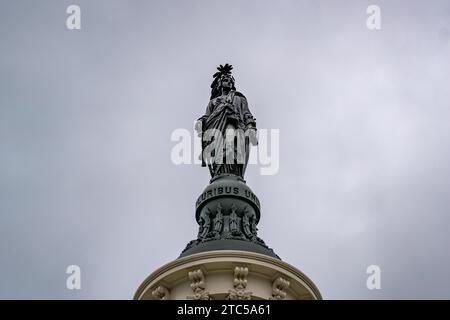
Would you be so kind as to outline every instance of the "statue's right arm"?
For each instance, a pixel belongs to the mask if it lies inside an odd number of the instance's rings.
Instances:
[[[207,106],[206,109],[205,114],[199,118],[197,122],[195,127],[197,132],[201,132],[202,130],[201,126],[202,122],[208,118],[210,116],[212,107],[212,102],[210,101]]]
[[[210,115],[212,111],[211,108],[212,110],[212,101],[210,100],[206,108],[205,114],[200,118],[200,119],[204,120],[202,119],[207,119]]]

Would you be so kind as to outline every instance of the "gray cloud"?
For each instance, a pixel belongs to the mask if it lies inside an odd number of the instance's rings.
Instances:
[[[276,176],[260,176],[258,166],[250,166],[246,180],[262,201],[261,237],[286,261],[301,269],[317,284],[325,298],[450,298],[448,235],[450,203],[448,199],[450,168],[449,100],[450,6],[446,1],[377,1],[382,11],[382,30],[369,32],[365,23],[368,1],[347,1],[345,5],[327,1],[158,1],[77,1],[82,10],[82,31],[70,31],[65,28],[66,10],[71,1],[21,1],[0,3],[0,231],[0,298],[131,298],[138,285],[152,271],[177,257],[187,242],[195,236],[194,201],[208,181],[208,171],[198,166],[174,166],[170,160],[170,133],[176,128],[189,128],[207,106],[210,80],[216,65],[226,62],[234,64],[238,89],[245,94],[261,128],[280,128],[280,170]],[[82,269],[82,291],[65,290],[65,267],[77,263]],[[365,288],[367,265],[378,264],[382,270],[382,290],[370,291]]]

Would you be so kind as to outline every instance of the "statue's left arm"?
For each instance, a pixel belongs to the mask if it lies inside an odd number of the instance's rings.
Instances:
[[[241,101],[241,106],[243,114],[242,113],[244,123],[246,127],[246,130],[251,143],[254,145],[258,144],[257,138],[256,127],[256,119],[255,119],[250,111],[247,100],[246,98],[242,96]]]
[[[246,98],[245,97],[241,97],[241,105],[243,114],[243,118],[246,128],[247,129],[252,128],[256,129],[256,120],[253,116],[249,109],[248,103]]]

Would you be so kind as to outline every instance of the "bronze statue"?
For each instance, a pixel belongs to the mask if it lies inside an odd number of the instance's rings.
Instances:
[[[231,74],[232,66],[228,64],[221,65],[217,68],[218,72],[213,75],[214,80],[211,85],[211,94],[210,101],[203,116],[198,119],[195,128],[202,138],[202,166],[208,166],[212,177],[211,181],[222,176],[233,175],[243,179],[248,161],[250,149],[249,143],[257,145],[256,126],[256,121],[249,109],[246,97],[241,93],[236,91],[234,78]]]

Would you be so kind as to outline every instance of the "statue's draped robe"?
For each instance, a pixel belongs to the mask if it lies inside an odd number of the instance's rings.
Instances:
[[[213,153],[209,159],[202,158],[203,165],[208,164],[212,177],[222,174],[234,174],[243,177],[248,160],[249,152],[249,147],[248,138],[245,138],[243,134],[250,127],[256,128],[255,120],[250,112],[246,98],[240,92],[232,91],[226,96],[221,96],[211,99],[206,109],[205,115],[200,118],[202,122],[202,130],[204,133],[211,129],[218,130],[214,132],[222,134],[224,145]],[[237,140],[233,151],[235,162],[229,163],[229,156],[224,160],[223,155],[227,152],[225,142],[227,129],[239,129],[236,134]],[[202,144],[204,150],[211,141],[208,136]],[[202,157],[204,156],[202,151]]]

